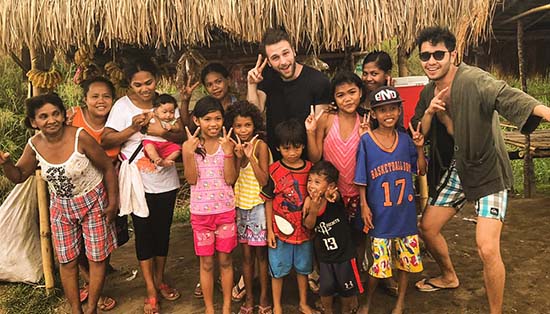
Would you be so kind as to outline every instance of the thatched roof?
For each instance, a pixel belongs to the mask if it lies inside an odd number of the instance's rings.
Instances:
[[[68,50],[71,46],[92,45],[113,48],[121,44],[152,47],[169,46],[180,49],[186,46],[208,46],[212,39],[211,32],[220,30],[228,34],[229,38],[244,42],[258,42],[266,29],[272,26],[283,26],[296,42],[316,50],[334,51],[349,48],[364,50],[389,38],[399,38],[401,44],[409,48],[414,47],[414,38],[420,28],[432,25],[448,25],[456,34],[459,41],[459,49],[468,44],[474,44],[488,35],[489,26],[496,0],[421,0],[417,1],[401,0],[223,0],[17,0],[0,0],[0,53],[18,51],[25,46],[40,50]]]

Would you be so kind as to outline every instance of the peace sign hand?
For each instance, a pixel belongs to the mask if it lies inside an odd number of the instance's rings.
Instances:
[[[325,192],[325,197],[329,203],[330,202],[333,203],[338,200],[338,195],[339,197],[337,186],[331,186],[330,188],[329,186]]]
[[[359,136],[361,136],[371,130],[370,125],[370,119],[371,113],[369,110],[368,114],[363,114],[362,120],[361,120],[359,128]]]
[[[418,122],[416,130],[413,127],[410,121],[409,124],[409,128],[411,132],[413,143],[418,147],[422,147],[424,144],[424,137],[421,131],[421,122]]]
[[[194,78],[193,76],[188,76],[187,81],[186,80],[184,87],[183,85],[180,91],[180,93],[181,99],[188,102],[191,98],[193,91],[199,86],[200,82],[201,81],[198,81],[193,84],[191,84]]]
[[[237,141],[236,141],[231,138],[230,137],[230,141],[234,144],[234,150],[235,156],[239,159],[243,158],[244,156],[244,146],[241,141],[239,137],[237,135]]]
[[[182,145],[182,154],[194,154],[195,151],[200,143],[200,140],[198,136],[200,132],[200,127],[197,128],[195,132],[192,135],[187,126],[185,128],[187,139]]]
[[[263,79],[262,73],[267,63],[268,59],[266,58],[265,58],[262,63],[262,55],[258,53],[258,58],[255,67],[250,70],[249,71],[247,76],[248,84],[259,84]]]
[[[243,146],[244,153],[246,157],[250,160],[251,156],[252,157],[255,140],[257,139],[258,135],[257,133],[250,141],[244,143]]]
[[[449,87],[447,87],[443,89],[438,93],[434,97],[431,101],[428,108],[426,109],[426,113],[430,115],[432,115],[440,111],[445,111],[446,109],[446,104],[444,100],[446,96],[449,89]]]
[[[316,130],[317,126],[317,122],[321,116],[324,112],[325,111],[320,111],[319,113],[315,114],[315,106],[311,104],[310,109],[310,113],[306,119],[305,122],[305,127],[307,132],[310,133],[314,133]]]
[[[221,138],[219,138],[219,144],[220,144],[225,155],[233,155],[234,146],[233,142],[231,138],[231,135],[233,131],[233,128],[230,128],[229,132],[226,132],[225,125],[222,130],[223,130],[223,134]]]

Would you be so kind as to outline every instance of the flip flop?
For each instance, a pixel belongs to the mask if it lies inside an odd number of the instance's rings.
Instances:
[[[201,299],[203,298],[203,294],[202,289],[199,281],[196,286],[194,290],[193,296],[196,298]]]
[[[100,297],[100,299],[98,302],[98,308],[102,311],[109,311],[113,309],[116,305],[116,301],[112,298],[107,296],[103,296],[105,297]]]
[[[247,307],[244,305],[242,305],[239,310],[238,314],[253,314],[254,309],[253,305],[252,307]]]
[[[264,307],[264,306],[259,305],[258,308],[258,314],[273,314],[272,306],[269,305]]]
[[[246,295],[246,290],[244,285],[244,281],[239,280],[239,281],[232,289],[232,301],[235,302],[240,302]],[[242,286],[241,284],[242,281]]]
[[[439,286],[429,281],[434,278],[424,278],[415,284],[415,287],[421,292],[433,292],[445,289],[454,289],[458,288],[458,286],[454,287],[447,287]]]
[[[80,288],[79,289],[79,299],[81,303],[85,302],[87,299],[89,295],[89,293],[88,284],[86,283]]]
[[[163,298],[169,301],[173,301],[178,299],[180,297],[180,293],[176,289],[171,287],[168,284],[164,283],[160,284],[158,288],[159,292]]]
[[[159,314],[159,306],[157,298],[151,297],[153,298],[146,298],[144,304],[144,314]]]

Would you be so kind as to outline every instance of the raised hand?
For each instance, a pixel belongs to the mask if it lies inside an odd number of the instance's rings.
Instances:
[[[246,157],[250,160],[250,159],[252,156],[253,152],[254,144],[256,140],[259,135],[257,134],[249,141],[244,143],[243,146],[243,151]]]
[[[330,188],[329,186],[325,192],[325,195],[324,195],[328,202],[334,203],[338,198],[338,190],[337,186],[331,186]]]
[[[194,78],[193,76],[188,76],[187,80],[180,90],[180,95],[182,100],[185,101],[189,101],[191,98],[193,91],[199,86],[200,82],[201,81],[197,81],[193,85],[192,82]]]
[[[239,159],[243,158],[245,156],[244,151],[244,146],[241,141],[239,137],[237,135],[237,141],[236,141],[231,138],[230,137],[230,141],[234,144],[234,150],[235,156]]]
[[[416,147],[422,147],[424,144],[424,137],[422,133],[421,132],[421,122],[418,122],[417,127],[415,130],[410,121],[409,124],[409,130],[411,131],[412,139]]]
[[[315,111],[315,106],[311,104],[310,109],[310,113],[306,119],[305,122],[305,127],[307,132],[315,132],[317,127],[317,122],[320,117],[323,113],[323,111],[320,111],[316,116]]]
[[[263,79],[262,73],[267,63],[268,59],[266,58],[265,58],[262,63],[262,55],[258,53],[258,58],[255,67],[250,70],[249,71],[247,76],[248,84],[259,84]]]
[[[440,111],[445,111],[446,109],[446,104],[444,100],[446,96],[449,89],[449,87],[446,87],[436,94],[432,100],[431,101],[427,109],[426,108],[426,113],[432,115]]]
[[[368,114],[363,114],[363,116],[360,123],[359,130],[359,136],[361,136],[371,130],[370,125],[370,117],[371,113],[369,110]]]
[[[182,144],[182,154],[194,154],[195,151],[200,143],[200,140],[198,136],[200,132],[200,127],[197,128],[195,132],[192,135],[188,128],[186,125],[185,130],[187,136],[187,140]]]
[[[222,129],[223,131],[222,136],[219,140],[219,144],[220,144],[225,155],[233,155],[233,151],[234,147],[233,142],[231,138],[231,135],[233,131],[233,128],[230,128],[229,132],[226,132],[225,125]]]

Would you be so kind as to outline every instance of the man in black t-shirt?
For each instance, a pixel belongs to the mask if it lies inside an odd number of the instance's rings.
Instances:
[[[295,58],[296,54],[291,45],[288,34],[280,30],[270,29],[265,33],[260,48],[265,60],[260,53],[255,67],[248,72],[248,87],[247,100],[259,107],[261,111],[266,111],[267,142],[271,150],[275,160],[280,159],[280,155],[277,151],[274,141],[273,132],[277,124],[283,121],[295,118],[302,122],[306,119],[310,112],[310,105],[329,104],[330,82],[325,75],[314,69],[296,62]],[[270,66],[265,68],[266,64]]]

